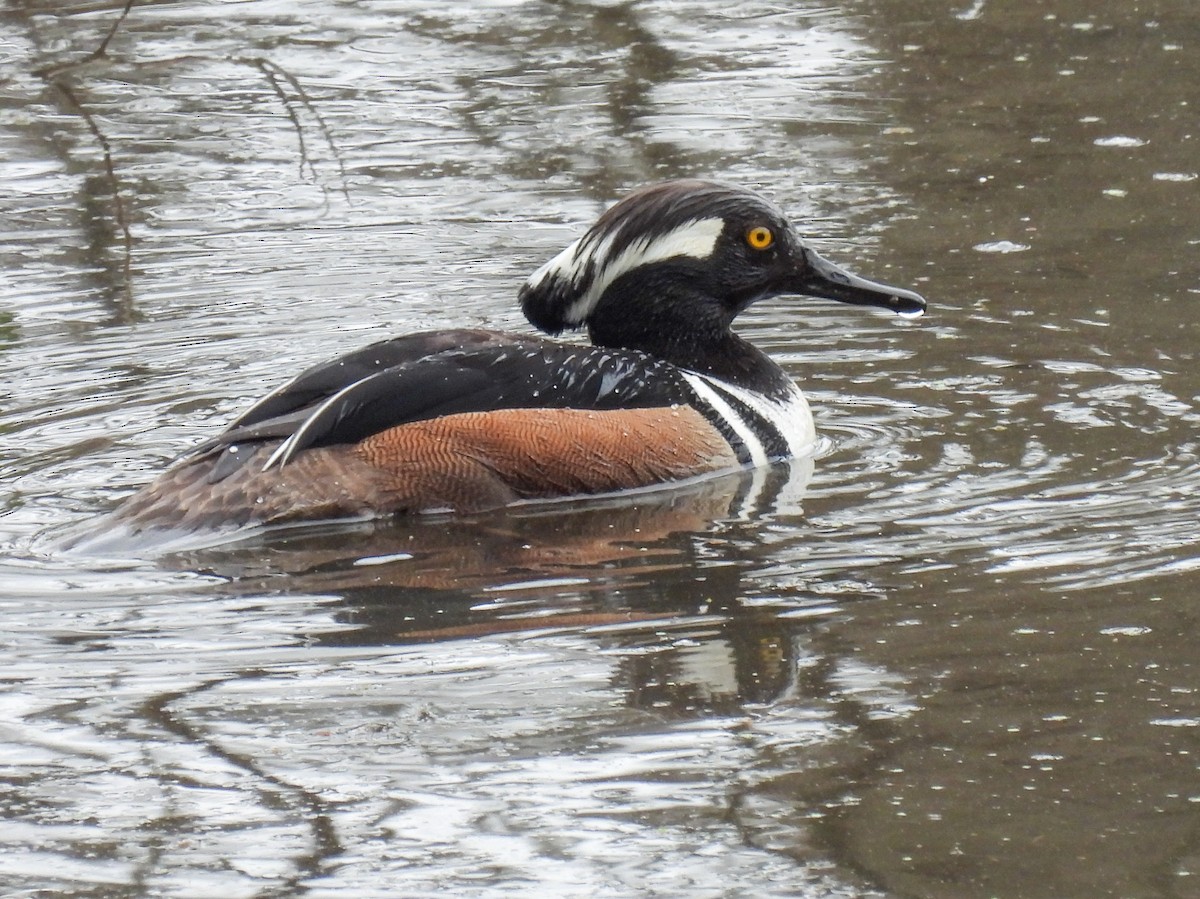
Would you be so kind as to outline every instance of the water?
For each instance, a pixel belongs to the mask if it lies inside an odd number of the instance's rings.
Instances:
[[[1197,296],[1200,292],[1195,15],[1188,0],[1120,4],[858,0],[845,6],[330,3],[156,4],[132,8],[101,58],[73,68],[103,41],[119,11],[86,4],[21,4],[0,16],[0,384],[2,670],[0,890],[11,896],[549,895],[1167,897],[1200,895],[1195,622],[1200,468]],[[53,536],[90,519],[300,367],[388,335],[431,326],[521,328],[515,286],[629,186],[680,175],[715,175],[759,187],[792,212],[824,253],[868,275],[923,290],[934,308],[918,322],[812,300],[781,297],[746,314],[740,331],[778,356],[810,395],[824,439],[818,460],[623,501],[526,509],[475,517],[297,531],[155,559],[88,561],[53,551]]]

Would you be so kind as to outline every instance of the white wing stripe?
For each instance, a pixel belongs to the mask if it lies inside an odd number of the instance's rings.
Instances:
[[[304,442],[307,436],[306,431],[310,431],[317,421],[331,406],[340,401],[346,394],[360,386],[364,381],[377,375],[372,375],[365,379],[353,382],[320,404],[300,425],[272,454],[265,463],[262,470],[266,471],[275,466],[281,467],[287,464],[294,454],[297,446]]]

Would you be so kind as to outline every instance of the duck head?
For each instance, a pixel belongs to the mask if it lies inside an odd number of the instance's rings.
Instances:
[[[536,271],[519,291],[523,312],[533,325],[553,335],[570,328],[588,327],[595,342],[610,345],[637,345],[640,341],[618,336],[652,327],[726,331],[737,314],[757,300],[783,294],[801,294],[887,309],[906,315],[921,315],[927,302],[915,292],[860,278],[827,261],[808,246],[774,204],[752,191],[728,183],[680,179],[639,189],[606,211],[585,234]]]

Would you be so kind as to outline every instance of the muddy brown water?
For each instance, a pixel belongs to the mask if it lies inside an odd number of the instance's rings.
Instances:
[[[0,579],[0,894],[8,896],[621,896],[1176,897],[1200,895],[1200,532],[1200,324],[1200,21],[1192,0],[1097,4],[1074,0],[856,0],[847,4],[272,2],[136,4],[93,59],[121,11],[97,4],[17,2],[0,14]],[[387,335],[433,326],[521,328],[515,286],[617,196],[639,183],[683,175],[717,176],[757,187],[785,206],[824,253],[863,273],[922,290],[933,308],[917,322],[808,299],[778,298],[747,313],[739,330],[778,356],[811,396],[823,440],[817,459],[647,496],[478,516],[297,531],[154,558],[101,561],[55,551],[54,536],[95,516],[263,393],[307,365]]]

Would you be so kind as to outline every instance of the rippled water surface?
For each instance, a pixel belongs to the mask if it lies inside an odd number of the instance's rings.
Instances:
[[[1097,4],[1076,0],[855,0],[849,4],[277,2],[148,4],[12,3],[0,16],[0,534],[0,705],[0,894],[15,896],[425,896],[1175,897],[1200,895],[1200,653],[1195,640],[1200,573],[1200,261],[1200,33],[1192,0]],[[300,530],[148,559],[92,561],[55,550],[54,537],[91,519],[299,368],[385,336],[433,326],[521,328],[515,286],[629,187],[681,174],[723,177],[762,189],[791,212],[822,251],[863,273],[922,290],[934,306],[917,322],[810,299],[778,298],[748,312],[739,330],[780,358],[810,395],[823,437],[818,459],[641,496],[446,519]]]

